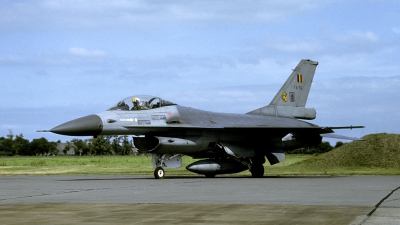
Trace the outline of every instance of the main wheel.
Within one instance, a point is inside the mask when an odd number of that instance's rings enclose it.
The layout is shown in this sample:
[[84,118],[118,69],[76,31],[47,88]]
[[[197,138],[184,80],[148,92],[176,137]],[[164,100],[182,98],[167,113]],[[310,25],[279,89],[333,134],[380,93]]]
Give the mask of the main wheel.
[[165,175],[165,172],[163,168],[161,167],[157,167],[154,172],[154,175],[156,179],[163,179]]
[[251,169],[250,170],[251,173],[253,178],[259,178],[263,177],[264,173],[264,166],[261,164],[253,164]]

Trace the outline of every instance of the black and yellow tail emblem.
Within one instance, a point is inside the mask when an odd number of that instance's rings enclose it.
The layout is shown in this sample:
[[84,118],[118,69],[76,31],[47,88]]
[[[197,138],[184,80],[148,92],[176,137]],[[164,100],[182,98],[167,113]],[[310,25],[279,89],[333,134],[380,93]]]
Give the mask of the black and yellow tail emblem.
[[298,83],[302,83],[303,82],[302,75],[303,74],[297,74],[297,81]]
[[284,102],[287,102],[287,94],[288,93],[284,92],[282,93],[282,97],[281,97]]

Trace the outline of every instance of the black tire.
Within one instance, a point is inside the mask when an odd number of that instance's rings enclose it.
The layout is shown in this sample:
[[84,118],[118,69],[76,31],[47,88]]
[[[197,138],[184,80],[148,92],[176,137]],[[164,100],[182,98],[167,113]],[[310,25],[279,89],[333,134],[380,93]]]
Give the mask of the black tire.
[[216,174],[205,174],[205,177],[208,178],[215,178]]
[[163,179],[165,175],[165,172],[163,168],[161,167],[157,167],[154,171],[154,177],[157,179]]
[[251,173],[253,178],[262,178],[264,174],[264,166],[261,164],[253,164],[251,169],[250,170]]

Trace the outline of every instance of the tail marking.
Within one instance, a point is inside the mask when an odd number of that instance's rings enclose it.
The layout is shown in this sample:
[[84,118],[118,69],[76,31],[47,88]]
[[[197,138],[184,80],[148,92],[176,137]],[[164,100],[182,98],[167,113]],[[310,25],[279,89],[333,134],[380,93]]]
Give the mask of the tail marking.
[[302,119],[316,119],[316,113],[315,109],[311,108],[305,108],[306,103],[311,86],[315,71],[318,62],[307,59],[308,60],[302,59],[296,67],[278,92],[272,100],[269,105],[263,107],[252,111],[247,114],[268,115],[286,117],[290,117]]

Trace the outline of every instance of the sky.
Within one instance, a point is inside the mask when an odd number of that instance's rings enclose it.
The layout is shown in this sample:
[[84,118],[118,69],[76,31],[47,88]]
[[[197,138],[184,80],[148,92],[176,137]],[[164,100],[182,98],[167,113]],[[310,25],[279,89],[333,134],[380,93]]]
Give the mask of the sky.
[[358,137],[374,133],[400,133],[400,1],[378,1],[371,0],[359,1],[325,0],[262,1],[217,0],[187,1],[168,0],[158,1],[99,0],[95,1],[79,0],[0,0],[0,137],[4,137],[11,132],[15,135],[23,134],[24,138],[31,140],[44,137],[51,141],[66,141],[75,138],[36,131],[49,129],[73,119],[106,110],[125,97],[141,94],[154,95],[181,105],[217,112],[245,113],[269,104],[271,100],[301,59],[310,59],[319,62],[306,106],[317,110],[317,118],[310,122],[323,126],[365,125],[366,129],[348,130],[336,130],[337,134]]

